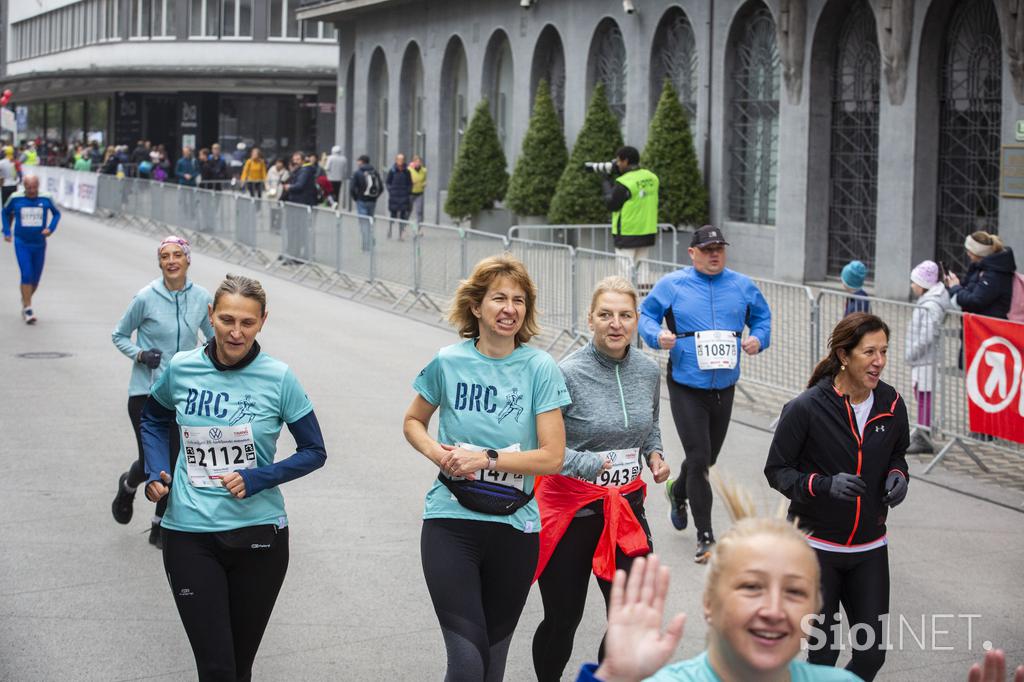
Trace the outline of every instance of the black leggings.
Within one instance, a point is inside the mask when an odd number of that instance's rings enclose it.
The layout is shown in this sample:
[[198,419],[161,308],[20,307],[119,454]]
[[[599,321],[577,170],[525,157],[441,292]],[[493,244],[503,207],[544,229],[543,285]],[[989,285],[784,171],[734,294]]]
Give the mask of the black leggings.
[[497,682],[503,679],[508,649],[529,592],[538,557],[539,537],[537,533],[524,533],[505,523],[456,519],[428,519],[423,522],[421,537],[421,557],[426,584],[441,627],[447,653],[446,681]]
[[271,526],[257,526],[224,533],[197,533],[163,530],[164,543],[163,556],[165,570],[179,614],[193,650],[200,682],[239,682],[251,680],[252,665],[286,573],[289,558],[288,529]]
[[[544,617],[534,636],[532,650],[535,671],[539,682],[559,681],[572,653],[575,632],[582,619],[586,601],[594,554],[604,526],[604,515],[596,515],[574,518],[556,548],[538,581],[544,608]],[[629,572],[634,559],[616,548],[616,568]],[[648,544],[653,548],[649,526],[642,507],[638,510],[634,505],[634,511],[647,536]],[[611,589],[611,582],[596,578],[607,608]],[[604,659],[604,638],[597,653],[599,662]]]
[[[837,643],[833,626],[837,623],[840,602],[847,614],[847,632],[860,623],[874,631],[873,647],[867,648],[852,646],[852,658],[846,669],[867,682],[873,680],[884,663],[885,654],[881,616],[889,613],[889,594],[890,588],[887,546],[864,552],[844,553],[816,550],[820,565],[823,597],[822,620],[813,626],[825,632],[825,646],[816,647],[812,639],[807,661],[816,664],[834,666],[839,656],[840,647],[851,646],[850,642]],[[863,632],[857,632],[856,643],[864,645],[867,635]]]
[[[141,435],[141,417],[148,395],[128,396],[128,412],[137,441],[138,455],[136,460],[132,462],[128,471],[127,484],[132,487],[137,487],[146,481],[148,477],[146,473],[144,453]],[[173,475],[180,444],[180,435],[176,424],[170,429],[169,450],[170,474]],[[166,509],[170,496],[166,494],[156,505],[155,515],[162,518]]]
[[731,417],[735,387],[708,390],[689,387],[678,383],[669,376],[668,385],[672,416],[684,450],[685,458],[681,467],[679,479],[672,489],[677,505],[681,505],[688,499],[697,532],[712,531],[711,512],[713,499],[711,486],[708,479],[708,471],[716,462],[726,436]]

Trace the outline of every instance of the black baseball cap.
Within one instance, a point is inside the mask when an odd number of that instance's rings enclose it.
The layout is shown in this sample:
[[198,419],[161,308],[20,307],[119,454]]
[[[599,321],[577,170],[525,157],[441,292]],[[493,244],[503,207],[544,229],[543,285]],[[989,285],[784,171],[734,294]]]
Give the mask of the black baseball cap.
[[720,229],[711,225],[705,225],[694,232],[689,246],[699,248],[715,244],[729,245]]

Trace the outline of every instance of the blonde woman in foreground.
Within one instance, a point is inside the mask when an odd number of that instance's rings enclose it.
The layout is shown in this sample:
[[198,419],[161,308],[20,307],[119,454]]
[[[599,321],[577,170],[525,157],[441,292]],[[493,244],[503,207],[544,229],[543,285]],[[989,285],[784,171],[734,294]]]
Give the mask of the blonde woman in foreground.
[[584,665],[577,682],[596,680],[606,682],[635,681],[649,678],[657,682],[730,682],[734,681],[851,682],[860,679],[848,671],[794,660],[800,650],[803,619],[818,613],[821,601],[818,560],[799,529],[782,518],[755,517],[749,496],[742,489],[720,485],[722,496],[735,523],[712,550],[706,577],[702,611],[708,625],[707,650],[693,658],[665,666],[676,649],[684,631],[685,614],[675,615],[664,632],[660,631],[669,581],[669,570],[653,555],[635,560],[627,583],[626,573],[618,570],[613,584],[604,659],[600,666]]

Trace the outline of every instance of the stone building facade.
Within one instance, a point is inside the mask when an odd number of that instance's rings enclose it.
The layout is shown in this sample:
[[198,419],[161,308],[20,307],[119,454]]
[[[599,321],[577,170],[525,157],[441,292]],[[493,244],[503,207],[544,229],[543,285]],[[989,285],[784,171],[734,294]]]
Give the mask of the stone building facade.
[[540,77],[551,81],[569,145],[578,134],[594,83],[605,82],[628,143],[642,149],[663,78],[671,78],[692,118],[696,144],[711,197],[711,215],[731,240],[731,265],[751,274],[787,281],[822,281],[855,257],[868,264],[875,293],[904,299],[911,267],[923,258],[936,258],[957,269],[963,269],[962,237],[976,228],[999,232],[1010,246],[1024,242],[1024,202],[1000,193],[1000,163],[1024,116],[1024,9],[1014,0],[632,0],[305,0],[298,17],[336,23],[339,35],[337,137],[350,159],[365,152],[382,166],[398,151],[423,154],[431,171],[427,214],[444,220],[439,207],[468,115],[483,96],[489,99],[511,168],[528,124],[534,89]]

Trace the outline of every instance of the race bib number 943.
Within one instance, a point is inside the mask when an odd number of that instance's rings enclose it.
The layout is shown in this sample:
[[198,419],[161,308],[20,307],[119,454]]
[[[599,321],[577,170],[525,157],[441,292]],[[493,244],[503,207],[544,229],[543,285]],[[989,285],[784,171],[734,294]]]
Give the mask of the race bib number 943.
[[198,487],[221,487],[223,478],[226,474],[243,469],[256,468],[256,455],[250,424],[234,426],[216,426],[204,427],[182,426],[181,431],[189,483]]
[[596,484],[603,487],[618,487],[626,485],[633,481],[640,475],[639,452],[638,448],[608,451],[596,453],[606,459],[610,464],[609,468],[600,472],[596,480]]

